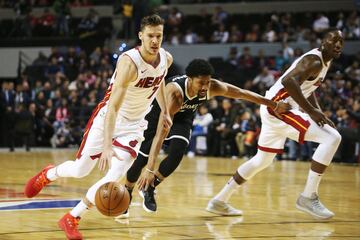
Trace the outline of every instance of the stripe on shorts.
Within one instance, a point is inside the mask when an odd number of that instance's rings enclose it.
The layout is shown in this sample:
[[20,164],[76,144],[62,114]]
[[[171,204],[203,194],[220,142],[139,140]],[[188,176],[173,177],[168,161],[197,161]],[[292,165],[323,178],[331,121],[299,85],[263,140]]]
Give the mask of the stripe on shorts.
[[103,99],[97,106],[94,110],[87,124],[84,132],[83,139],[80,146],[76,156],[77,160],[78,159],[82,156],[82,151],[86,143],[87,138],[92,125],[94,120],[101,108],[105,106],[110,97],[111,92],[112,88],[112,84],[111,84],[106,92],[106,93]]
[[258,148],[260,150],[265,152],[276,153],[282,154],[284,150],[282,149],[277,149],[273,148],[265,147],[258,145],[257,149]]
[[130,155],[134,158],[138,157],[137,156],[137,155],[136,151],[132,148],[131,147],[122,145],[121,143],[115,140],[113,140],[113,144],[112,142],[113,146],[115,146],[121,148],[130,153]]

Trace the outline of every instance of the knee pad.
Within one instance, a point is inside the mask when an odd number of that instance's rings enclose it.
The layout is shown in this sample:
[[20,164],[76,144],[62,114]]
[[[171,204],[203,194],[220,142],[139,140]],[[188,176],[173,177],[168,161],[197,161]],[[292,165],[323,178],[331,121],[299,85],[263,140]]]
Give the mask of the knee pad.
[[237,170],[240,176],[247,180],[251,178],[259,172],[267,167],[272,163],[276,153],[270,153],[259,150],[258,150],[257,154],[252,158],[248,161],[241,165]]

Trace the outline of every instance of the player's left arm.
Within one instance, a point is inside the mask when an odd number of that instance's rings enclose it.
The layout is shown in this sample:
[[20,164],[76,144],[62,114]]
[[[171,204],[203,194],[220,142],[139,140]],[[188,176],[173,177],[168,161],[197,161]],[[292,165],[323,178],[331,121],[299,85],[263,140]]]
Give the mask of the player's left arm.
[[[156,159],[159,153],[163,143],[171,128],[165,128],[159,119],[156,133],[154,138],[150,149],[148,161],[144,172],[138,183],[140,189],[147,189],[150,184],[153,185],[154,177],[154,173]],[[166,100],[168,104],[168,107],[171,120],[173,119],[175,114],[180,111],[181,107],[183,103],[183,96],[176,85],[171,83],[166,86]]]
[[241,99],[258,104],[266,105],[267,106],[278,113],[283,113],[289,111],[291,107],[290,106],[289,104],[282,102],[275,102],[264,97],[254,92],[239,88],[235,86],[215,79],[211,79],[210,90],[210,97],[221,96],[230,98],[235,99]]
[[322,111],[322,110],[318,102],[314,92],[306,99],[311,103],[311,105],[315,108],[317,108]]

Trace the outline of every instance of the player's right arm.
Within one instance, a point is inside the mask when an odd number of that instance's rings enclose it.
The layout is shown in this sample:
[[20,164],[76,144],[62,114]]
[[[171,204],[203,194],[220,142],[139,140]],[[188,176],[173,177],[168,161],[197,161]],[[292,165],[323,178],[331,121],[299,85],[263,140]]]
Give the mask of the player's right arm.
[[313,106],[305,97],[302,93],[300,86],[302,83],[308,79],[314,78],[320,73],[322,66],[321,60],[318,56],[314,55],[308,55],[298,62],[295,68],[282,79],[282,83],[289,95],[293,98],[295,102],[297,102],[302,109],[309,114],[309,115],[319,126],[323,126],[324,124],[328,123],[327,119],[320,109]]
[[123,102],[129,83],[136,80],[137,76],[137,67],[128,55],[123,55],[119,60],[116,67],[116,71],[117,73],[112,86],[111,93],[107,106],[107,110],[105,118],[104,127],[104,136],[103,151],[100,157],[99,162],[99,170],[105,170],[108,165],[110,166],[112,157],[116,156],[114,151],[112,149],[112,138],[115,126],[116,118],[119,110]]
[[[147,190],[147,189],[150,184],[153,185],[154,177],[154,172],[156,159],[158,155],[162,145],[171,128],[165,128],[159,116],[159,122],[158,120],[157,130],[150,149],[148,161],[146,167],[146,171],[144,171],[142,176],[138,182],[139,189],[143,189]],[[181,107],[183,103],[183,97],[182,93],[179,89],[175,84],[170,83],[166,85],[166,101],[168,105],[168,108],[171,120],[173,119],[175,114],[180,111]]]

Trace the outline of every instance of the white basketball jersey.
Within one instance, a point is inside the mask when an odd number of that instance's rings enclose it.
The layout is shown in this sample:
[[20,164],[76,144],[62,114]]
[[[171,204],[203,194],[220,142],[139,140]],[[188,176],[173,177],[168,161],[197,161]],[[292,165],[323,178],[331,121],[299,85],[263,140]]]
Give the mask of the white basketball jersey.
[[305,56],[310,55],[315,55],[319,56],[322,62],[322,68],[320,72],[316,78],[312,80],[306,80],[299,86],[305,98],[308,98],[320,85],[324,80],[329,67],[331,62],[329,62],[326,66],[323,60],[322,53],[317,48],[309,51],[304,54],[294,61],[290,67],[287,70],[277,81],[266,93],[265,97],[272,100],[277,101],[283,100],[287,102],[291,105],[293,109],[299,109],[299,105],[295,102],[293,98],[289,96],[289,95],[281,82],[283,78],[295,68],[298,62],[302,60]]
[[[123,57],[125,55],[129,56],[135,64],[137,68],[137,79],[129,84],[122,104],[119,110],[118,115],[126,118],[126,119],[135,121],[138,120],[143,119],[150,109],[150,106],[157,94],[160,86],[167,73],[168,67],[166,52],[162,47],[159,52],[160,56],[160,60],[159,64],[155,67],[145,61],[142,57],[138,48],[134,48],[123,53],[119,58]],[[117,70],[118,71],[122,71],[118,67],[112,76],[109,89],[112,85],[115,80]]]

